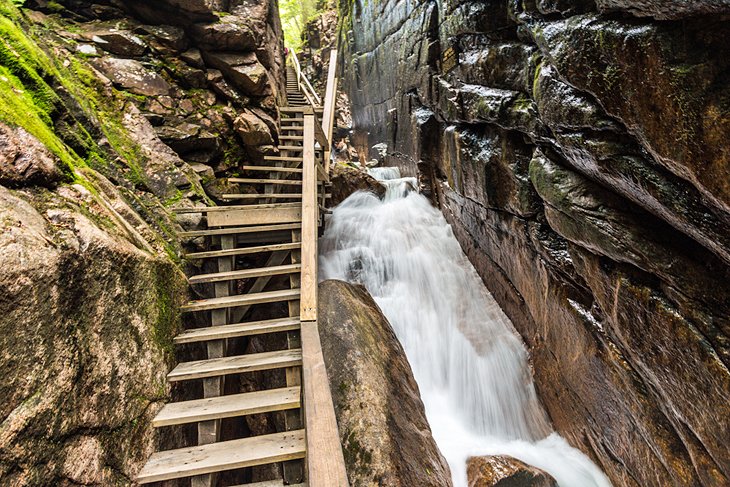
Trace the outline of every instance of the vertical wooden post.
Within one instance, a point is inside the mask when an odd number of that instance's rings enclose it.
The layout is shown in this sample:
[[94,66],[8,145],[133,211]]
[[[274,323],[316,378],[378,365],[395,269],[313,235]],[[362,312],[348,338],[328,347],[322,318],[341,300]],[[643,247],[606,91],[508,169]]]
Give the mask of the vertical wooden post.
[[[220,437],[220,420],[198,422],[198,445],[203,445],[218,442]],[[204,398],[221,396],[224,391],[224,376],[203,379],[203,394]],[[226,340],[207,341],[207,355],[209,359],[224,357],[227,351]],[[216,483],[216,474],[206,474],[193,477],[191,481],[191,487],[213,487]],[[228,325],[229,314],[227,309],[211,310],[211,326]],[[233,271],[234,261],[232,257],[218,258],[218,272],[224,272]],[[229,296],[231,290],[229,281],[215,283],[215,297]],[[235,248],[235,237],[229,235],[221,237],[221,249]]]
[[322,127],[323,131],[326,136],[330,146],[324,148],[324,156],[323,165],[325,173],[329,174],[330,158],[330,154],[332,143],[332,136],[334,117],[336,106],[337,80],[336,76],[337,58],[337,50],[333,49],[330,53],[330,57],[323,111],[322,118]]
[[317,321],[317,230],[318,214],[317,191],[317,175],[315,153],[314,149],[315,143],[315,119],[312,111],[310,108],[304,115],[303,177],[302,196],[302,240],[301,253],[302,265],[301,272],[300,321]]

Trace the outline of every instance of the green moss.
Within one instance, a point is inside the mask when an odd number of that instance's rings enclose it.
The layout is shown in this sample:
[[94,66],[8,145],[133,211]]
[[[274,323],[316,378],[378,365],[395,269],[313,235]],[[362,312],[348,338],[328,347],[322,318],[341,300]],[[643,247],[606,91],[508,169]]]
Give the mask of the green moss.
[[65,10],[65,7],[61,4],[55,1],[51,0],[52,1],[48,1],[47,6],[48,9],[54,12],[60,13],[61,12]]
[[157,347],[162,350],[170,360],[174,353],[173,339],[179,329],[181,320],[179,306],[183,292],[181,285],[182,279],[178,274],[178,269],[166,262],[160,262],[155,269],[154,282],[155,298],[151,306],[150,315],[155,319],[152,328],[152,338]]

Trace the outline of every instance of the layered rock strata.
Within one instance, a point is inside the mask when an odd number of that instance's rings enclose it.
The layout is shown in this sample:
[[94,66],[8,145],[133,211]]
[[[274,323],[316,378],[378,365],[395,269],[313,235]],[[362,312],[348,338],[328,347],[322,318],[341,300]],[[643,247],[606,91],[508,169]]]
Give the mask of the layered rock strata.
[[340,44],[361,152],[378,143],[389,144],[389,163],[400,166],[404,174],[418,174],[424,189],[432,192],[471,261],[522,335],[531,353],[537,388],[557,430],[595,460],[617,486],[718,486],[730,484],[730,372],[730,167],[726,141],[730,135],[728,64],[723,45],[730,32],[730,6],[727,2],[497,1],[390,0],[341,4]]

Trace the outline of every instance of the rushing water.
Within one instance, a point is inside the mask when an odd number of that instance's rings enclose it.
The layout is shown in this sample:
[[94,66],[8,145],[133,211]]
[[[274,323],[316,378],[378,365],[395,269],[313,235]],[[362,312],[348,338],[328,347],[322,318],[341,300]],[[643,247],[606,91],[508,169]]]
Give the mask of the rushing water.
[[526,349],[513,327],[462,252],[449,226],[439,211],[415,190],[415,178],[401,178],[396,168],[376,168],[370,172],[389,188],[382,200],[367,192],[356,192],[335,209],[321,242],[320,268],[322,279],[334,278],[361,283],[367,288],[391,323],[405,350],[418,384],[435,440],[449,463],[456,487],[467,486],[465,460],[471,455],[500,454],[510,455],[551,473],[562,487],[601,487],[611,485],[598,468],[582,453],[572,448],[552,430],[536,395],[529,367]]

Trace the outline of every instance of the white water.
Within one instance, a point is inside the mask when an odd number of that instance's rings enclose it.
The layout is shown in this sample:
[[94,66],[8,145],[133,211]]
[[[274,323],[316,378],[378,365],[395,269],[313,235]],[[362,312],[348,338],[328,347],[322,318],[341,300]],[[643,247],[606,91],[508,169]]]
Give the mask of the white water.
[[415,178],[401,178],[396,168],[375,168],[370,173],[385,183],[388,190],[382,201],[370,193],[359,192],[352,195],[335,209],[321,243],[320,267],[322,279],[336,278],[365,285],[389,320],[404,348],[418,384],[435,440],[451,468],[455,487],[467,486],[465,462],[470,455],[507,454],[549,472],[562,487],[610,487],[609,481],[589,459],[552,431],[536,395],[523,343],[465,256],[443,216],[423,196],[412,190],[416,185]]

